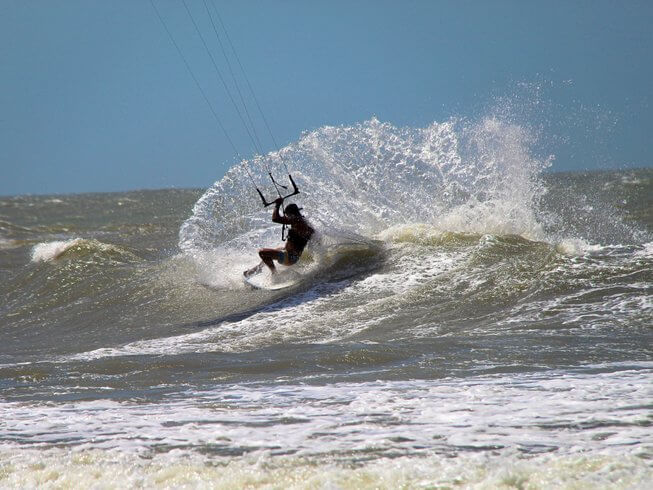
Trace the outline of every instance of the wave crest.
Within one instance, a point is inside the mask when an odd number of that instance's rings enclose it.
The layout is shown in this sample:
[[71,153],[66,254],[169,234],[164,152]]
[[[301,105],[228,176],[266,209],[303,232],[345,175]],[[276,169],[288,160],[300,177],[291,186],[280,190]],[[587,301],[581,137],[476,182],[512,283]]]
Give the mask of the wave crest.
[[138,259],[133,253],[123,248],[116,245],[104,243],[94,239],[88,239],[77,238],[69,240],[39,243],[32,248],[31,262],[48,262],[66,258],[68,259],[81,258],[99,255],[103,257],[121,262],[133,261]]

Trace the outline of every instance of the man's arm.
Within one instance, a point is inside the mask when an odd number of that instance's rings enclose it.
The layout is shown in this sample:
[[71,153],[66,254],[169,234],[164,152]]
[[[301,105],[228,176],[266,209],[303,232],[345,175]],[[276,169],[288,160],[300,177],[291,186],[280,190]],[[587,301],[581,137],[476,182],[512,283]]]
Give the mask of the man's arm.
[[291,220],[284,216],[280,216],[279,211],[281,205],[283,201],[283,199],[278,197],[275,201],[275,208],[273,212],[272,219],[273,222],[281,224],[287,224],[285,225],[293,224]]

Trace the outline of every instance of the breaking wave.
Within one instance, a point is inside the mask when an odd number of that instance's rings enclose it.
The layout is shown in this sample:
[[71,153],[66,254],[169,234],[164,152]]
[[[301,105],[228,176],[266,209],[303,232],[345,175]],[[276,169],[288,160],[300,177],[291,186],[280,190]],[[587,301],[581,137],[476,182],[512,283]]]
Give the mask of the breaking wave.
[[[435,122],[424,128],[400,128],[374,119],[349,127],[324,127],[306,134],[280,151],[245,162],[252,172],[256,181],[263,184],[267,181],[267,166],[281,175],[285,162],[302,192],[298,198],[307,216],[326,236],[374,236],[393,226],[409,224],[428,224],[442,231],[460,233],[518,234],[531,239],[542,239],[544,235],[538,204],[544,192],[539,174],[550,165],[550,158],[540,159],[531,155],[532,136],[521,127],[493,118],[488,118],[476,124],[467,125],[460,121]],[[221,180],[212,186],[196,204],[192,216],[181,227],[179,244],[182,250],[192,253],[220,246],[242,250],[275,240],[279,229],[269,221],[269,210],[262,210],[257,197],[240,164],[231,168]],[[272,197],[272,188],[263,188]]]

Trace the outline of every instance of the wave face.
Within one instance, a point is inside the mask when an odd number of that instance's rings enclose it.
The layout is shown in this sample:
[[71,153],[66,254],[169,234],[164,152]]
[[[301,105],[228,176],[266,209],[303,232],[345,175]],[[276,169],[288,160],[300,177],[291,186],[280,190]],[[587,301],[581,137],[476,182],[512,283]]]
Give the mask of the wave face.
[[23,196],[0,199],[0,388],[0,486],[31,487],[47,480],[54,486],[117,480],[132,485],[316,486],[389,488],[425,486],[510,487],[645,487],[651,476],[652,331],[653,317],[653,170],[546,174],[551,159],[534,154],[535,139],[525,128],[493,117],[474,123],[453,120],[420,128],[398,128],[374,119],[351,127],[325,127],[305,135],[280,151],[245,163],[269,198],[274,190],[265,185],[268,165],[279,178],[288,166],[302,191],[296,201],[319,232],[294,270],[303,278],[294,288],[275,292],[250,290],[242,283],[242,270],[255,264],[259,246],[280,246],[280,229],[270,221],[241,164],[205,192],[180,190],[47,197]]

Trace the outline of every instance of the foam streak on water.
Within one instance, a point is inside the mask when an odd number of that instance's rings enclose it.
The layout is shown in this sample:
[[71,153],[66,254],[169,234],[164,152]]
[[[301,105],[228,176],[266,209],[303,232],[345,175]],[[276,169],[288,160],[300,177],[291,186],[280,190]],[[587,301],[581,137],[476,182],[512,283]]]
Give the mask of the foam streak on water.
[[5,428],[5,439],[31,446],[68,445],[140,452],[150,449],[167,447],[191,447],[226,455],[264,449],[281,454],[313,455],[343,453],[354,451],[388,454],[409,454],[426,451],[449,452],[511,447],[530,453],[558,450],[564,453],[630,447],[634,453],[651,455],[653,441],[649,429],[653,387],[643,382],[652,375],[651,363],[626,369],[618,366],[596,366],[573,372],[559,372],[514,376],[487,376],[436,381],[410,381],[323,385],[243,385],[202,392],[182,393],[156,405],[125,402],[98,401],[42,405],[26,403],[6,403],[1,405]]

